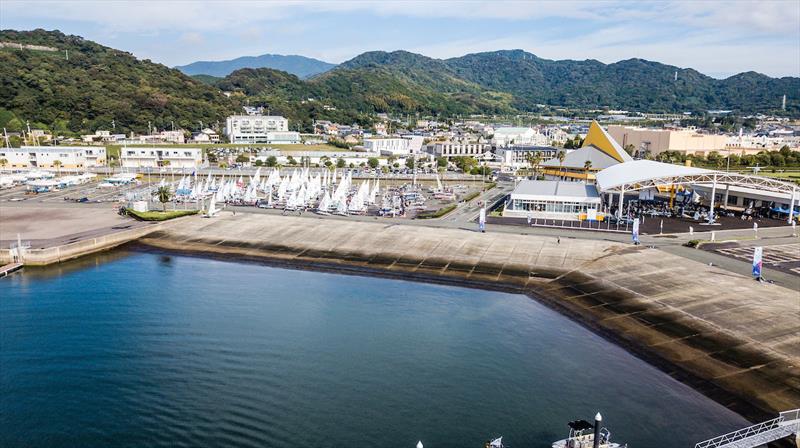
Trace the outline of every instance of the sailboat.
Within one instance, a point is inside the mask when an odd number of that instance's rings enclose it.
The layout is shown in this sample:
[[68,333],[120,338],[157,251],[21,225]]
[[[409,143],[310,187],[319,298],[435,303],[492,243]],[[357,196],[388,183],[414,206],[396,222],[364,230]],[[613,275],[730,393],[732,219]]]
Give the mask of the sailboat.
[[331,198],[329,193],[326,190],[322,199],[319,204],[316,213],[323,215],[330,215],[329,211],[331,204]]
[[210,218],[215,216],[219,211],[216,206],[216,197],[212,195],[209,205],[208,210],[205,216],[206,217]]

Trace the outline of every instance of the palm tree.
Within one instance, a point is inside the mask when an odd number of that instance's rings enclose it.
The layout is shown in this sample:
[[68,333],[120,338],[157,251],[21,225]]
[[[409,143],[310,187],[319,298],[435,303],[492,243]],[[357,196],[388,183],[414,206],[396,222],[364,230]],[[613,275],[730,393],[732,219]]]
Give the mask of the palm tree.
[[591,160],[586,160],[584,164],[584,168],[586,176],[586,180],[588,181],[588,177],[590,168],[592,167],[592,163]]
[[562,178],[563,176],[563,163],[565,159],[566,155],[566,152],[562,150],[558,153],[557,157],[559,161],[559,173],[560,171]]
[[166,186],[161,186],[156,190],[155,195],[158,201],[162,203],[162,208],[165,213],[166,209],[166,203],[170,201],[171,197],[171,192],[170,187],[165,185]]
[[542,160],[542,155],[538,152],[536,152],[533,157],[532,159],[533,161],[533,165],[534,179],[535,181],[538,177],[538,169],[540,164]]
[[3,169],[7,166],[8,162],[8,160],[4,158],[3,158],[1,159],[0,160],[0,167],[4,168]]
[[60,167],[62,166],[62,162],[59,160],[55,160],[52,165],[56,167],[59,174],[60,176]]

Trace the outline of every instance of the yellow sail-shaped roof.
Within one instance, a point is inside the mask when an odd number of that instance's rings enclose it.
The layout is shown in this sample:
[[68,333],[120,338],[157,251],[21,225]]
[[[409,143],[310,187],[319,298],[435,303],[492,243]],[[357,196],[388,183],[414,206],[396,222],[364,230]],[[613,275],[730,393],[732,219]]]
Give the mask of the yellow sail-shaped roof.
[[632,160],[631,156],[595,121],[593,121],[585,138],[582,147],[591,145],[597,148],[616,160],[620,162],[624,162]]

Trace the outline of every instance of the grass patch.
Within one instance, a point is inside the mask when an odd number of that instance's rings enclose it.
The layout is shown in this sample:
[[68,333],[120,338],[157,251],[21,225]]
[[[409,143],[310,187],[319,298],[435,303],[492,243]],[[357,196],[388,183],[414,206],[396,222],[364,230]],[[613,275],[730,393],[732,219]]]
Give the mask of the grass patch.
[[420,213],[415,217],[418,219],[432,219],[441,217],[453,211],[457,206],[455,203],[450,205],[446,206],[434,211],[425,211]]
[[496,187],[497,185],[497,183],[495,182],[491,182],[493,183],[488,184],[484,191],[486,191],[490,190]]
[[197,210],[175,210],[163,212],[164,211],[155,211],[139,212],[132,209],[126,209],[126,213],[130,216],[142,221],[164,221],[184,216],[194,215],[200,212]]
[[692,248],[699,248],[703,241],[702,241],[698,239],[692,239],[694,240],[690,240],[684,244],[684,246]]

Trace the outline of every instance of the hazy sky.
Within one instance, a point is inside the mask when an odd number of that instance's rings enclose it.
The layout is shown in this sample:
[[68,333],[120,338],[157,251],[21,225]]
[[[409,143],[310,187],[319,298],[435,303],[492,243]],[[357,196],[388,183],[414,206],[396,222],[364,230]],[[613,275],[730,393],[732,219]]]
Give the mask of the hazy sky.
[[58,29],[171,66],[202,60],[219,60],[266,53],[299,54],[337,63],[369,50],[407,50],[443,59],[475,52],[519,48],[549,59],[597,59],[606,63],[637,57],[695,69],[717,78],[752,70],[773,76],[800,76],[800,1],[729,1],[697,0],[649,2],[641,1],[493,1],[446,1],[434,2],[412,1],[261,1],[257,0],[209,1],[170,1],[74,0],[70,1],[0,0],[0,27],[16,29]]

